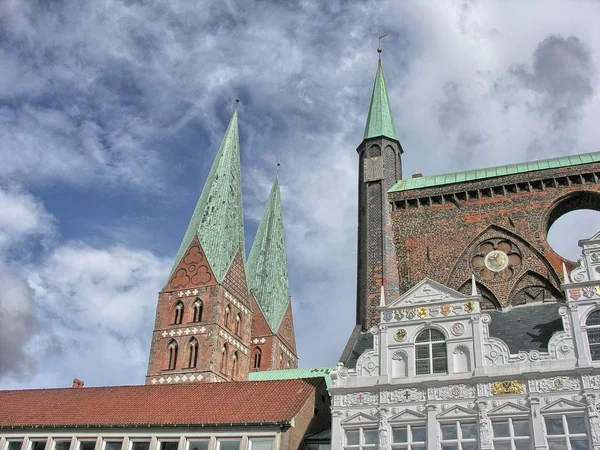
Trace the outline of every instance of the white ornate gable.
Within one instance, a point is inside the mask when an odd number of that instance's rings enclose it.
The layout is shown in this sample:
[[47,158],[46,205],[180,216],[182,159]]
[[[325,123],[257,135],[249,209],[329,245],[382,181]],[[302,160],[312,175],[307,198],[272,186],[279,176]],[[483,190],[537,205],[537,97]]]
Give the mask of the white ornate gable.
[[575,409],[581,410],[585,408],[585,405],[579,402],[563,398],[562,398],[546,406],[540,410],[543,413],[545,413],[571,411]]
[[378,422],[377,418],[367,414],[361,412],[356,414],[349,417],[340,423],[346,425],[357,425]]
[[580,240],[579,243],[582,249],[582,253],[578,258],[578,266],[570,273],[570,281],[576,283],[600,280],[600,231],[592,237],[588,239]]
[[453,301],[461,301],[467,298],[465,295],[458,292],[428,278],[425,278],[411,289],[386,307],[391,308],[407,306],[415,306],[441,303],[445,303]]
[[463,407],[459,405],[457,405],[437,415],[438,418],[450,418],[471,417],[477,415],[477,412],[471,409]]
[[512,402],[507,402],[489,411],[488,415],[509,415],[522,413],[529,414],[530,410],[529,408],[516,404]]
[[390,418],[388,422],[393,423],[405,421],[417,421],[426,420],[428,416],[409,409],[405,409]]

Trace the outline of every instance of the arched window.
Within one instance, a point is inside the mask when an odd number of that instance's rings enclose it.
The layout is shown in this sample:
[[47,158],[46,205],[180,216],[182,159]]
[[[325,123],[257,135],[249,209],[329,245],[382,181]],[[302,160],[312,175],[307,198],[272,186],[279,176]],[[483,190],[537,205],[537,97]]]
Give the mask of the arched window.
[[231,313],[230,307],[228,304],[225,309],[224,323],[227,328],[230,328],[230,311]]
[[201,322],[202,320],[203,306],[203,302],[199,299],[200,298],[196,299],[193,305],[193,322]]
[[600,360],[600,310],[591,313],[588,317],[586,321],[587,334],[591,358],[594,362]]
[[168,369],[173,371],[176,367],[178,348],[177,342],[175,340],[171,340],[168,346],[169,356]]
[[235,322],[235,328],[234,330],[236,335],[240,336],[241,318],[241,317],[239,313],[236,315]]
[[184,310],[184,306],[182,302],[178,302],[175,307],[174,314],[174,320],[173,324],[178,325],[182,323],[183,314]]
[[238,361],[238,355],[237,351],[233,353],[232,359],[232,363],[231,378],[234,379],[237,377]]
[[221,373],[226,373],[227,369],[227,368],[228,348],[226,343],[224,343],[222,348],[222,352],[221,367],[220,369]]
[[442,332],[438,330],[429,328],[422,331],[417,337],[415,343],[415,351],[416,373],[418,375],[442,373],[447,373],[447,352],[445,338]]
[[197,339],[193,337],[190,341],[189,344],[189,352],[188,367],[191,368],[196,368],[197,364],[198,350],[198,343]]
[[260,368],[261,361],[262,351],[260,347],[256,347],[254,351],[253,366],[253,368],[258,369]]

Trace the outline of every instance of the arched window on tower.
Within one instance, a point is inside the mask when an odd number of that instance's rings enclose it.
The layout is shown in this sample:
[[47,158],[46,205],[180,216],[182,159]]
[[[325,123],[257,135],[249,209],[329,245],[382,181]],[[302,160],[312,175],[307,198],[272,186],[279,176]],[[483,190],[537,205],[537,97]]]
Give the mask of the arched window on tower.
[[600,309],[591,313],[588,317],[586,321],[586,329],[591,359],[594,361],[600,360]]
[[447,373],[447,352],[445,338],[444,334],[440,330],[429,328],[422,331],[417,337],[415,341],[415,349],[416,375]]
[[253,368],[255,369],[259,369],[261,364],[261,361],[262,351],[260,347],[256,347],[254,351],[253,358]]
[[201,299],[197,298],[194,303],[193,306],[193,322],[201,322],[202,320],[203,307],[203,303]]
[[174,311],[174,324],[177,325],[181,324],[182,322],[184,310],[184,306],[182,302],[181,301],[176,304]]
[[236,314],[235,323],[235,328],[234,330],[236,335],[240,336],[241,320],[241,316],[238,312],[238,314]]
[[231,310],[229,305],[227,305],[225,309],[224,321],[225,327],[230,328],[230,316]]
[[228,348],[226,343],[224,343],[222,349],[222,354],[221,365],[220,369],[221,373],[226,373],[227,369],[227,368]]
[[238,355],[237,351],[233,353],[232,358],[232,363],[231,378],[234,379],[237,377],[238,363]]
[[196,368],[197,364],[198,350],[198,343],[197,339],[194,337],[190,340],[189,345],[189,352],[188,367],[191,368]]
[[171,340],[168,346],[169,357],[168,368],[170,370],[174,370],[176,367],[178,348],[177,342],[175,340]]

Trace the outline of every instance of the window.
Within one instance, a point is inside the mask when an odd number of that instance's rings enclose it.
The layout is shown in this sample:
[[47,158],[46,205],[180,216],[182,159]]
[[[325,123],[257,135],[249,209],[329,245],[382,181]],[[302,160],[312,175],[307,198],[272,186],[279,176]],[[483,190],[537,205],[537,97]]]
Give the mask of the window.
[[226,373],[227,369],[227,365],[228,351],[227,344],[225,343],[222,348],[222,352],[221,367],[220,369],[221,373]]
[[478,450],[477,435],[477,425],[475,421],[471,422],[465,422],[458,421],[450,423],[440,424],[441,432],[441,450]]
[[193,322],[201,322],[202,320],[203,304],[202,300],[198,299],[196,299],[193,305]]
[[493,441],[495,450],[528,450],[531,448],[530,439],[530,425],[528,419],[518,419],[509,418],[505,419],[492,419]]
[[227,438],[229,439],[218,439],[217,442],[217,450],[239,450],[240,448],[240,439],[231,439]]
[[345,431],[345,448],[350,449],[364,450],[369,449],[378,449],[378,432],[377,428],[359,428],[357,429],[350,429]]
[[57,450],[69,450],[71,444],[71,440],[54,440],[54,449]]
[[78,449],[81,450],[94,450],[96,445],[96,440],[80,440],[78,443]]
[[581,416],[574,416],[560,415],[562,416],[548,417],[545,418],[546,432],[549,448],[549,450],[585,450],[589,449],[589,443],[584,418]]
[[236,315],[235,324],[235,334],[239,336],[240,334],[241,317],[239,313]]
[[405,425],[403,426],[393,427],[392,432],[392,449],[395,450],[403,449],[412,450],[425,450],[427,447],[426,425]]
[[591,313],[588,317],[586,321],[587,334],[589,345],[590,352],[592,360],[596,361],[600,360],[600,310]]
[[21,450],[23,442],[19,440],[8,440],[6,450]]
[[237,351],[235,352],[234,352],[232,357],[232,361],[231,378],[233,379],[237,376],[238,360],[238,355]]
[[230,307],[228,304],[225,309],[225,313],[224,322],[226,327],[229,328],[230,328],[230,311],[231,313]]
[[168,369],[173,371],[176,367],[178,348],[177,342],[175,340],[171,340],[168,347],[169,354]]
[[177,441],[170,441],[168,440],[164,441],[160,440],[159,443],[159,450],[177,450],[179,442]]
[[191,368],[196,368],[197,364],[198,350],[198,342],[196,338],[192,338],[189,343],[189,352],[188,367]]
[[122,449],[123,441],[121,440],[110,440],[104,442],[104,450],[120,450]]
[[172,322],[176,325],[178,325],[182,323],[184,308],[184,306],[182,302],[178,302],[175,307],[174,314],[174,322]]
[[249,450],[274,450],[274,438],[249,438]]
[[262,351],[260,347],[256,347],[254,351],[253,366],[253,368],[257,369],[260,368],[261,361]]
[[30,441],[30,450],[44,450],[46,445],[46,439],[42,440],[34,440]]
[[187,441],[187,446],[186,450],[208,450],[209,439],[193,439]]
[[415,342],[416,366],[416,375],[447,373],[447,352],[445,338],[441,331],[434,329],[426,329],[418,335]]
[[150,442],[148,441],[132,441],[131,443],[130,450],[149,450]]

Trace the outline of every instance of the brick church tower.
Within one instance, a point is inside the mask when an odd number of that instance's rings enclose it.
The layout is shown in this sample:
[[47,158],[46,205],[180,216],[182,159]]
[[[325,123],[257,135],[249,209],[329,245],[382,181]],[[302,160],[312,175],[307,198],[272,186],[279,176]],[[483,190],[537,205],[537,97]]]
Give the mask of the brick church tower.
[[397,137],[382,68],[381,59],[379,59],[363,140],[357,149],[359,156],[359,185],[357,291],[357,323],[364,331],[379,321],[377,309],[380,303],[380,297],[383,286],[386,297],[395,298],[399,296],[399,285],[395,251],[392,239],[391,214],[391,206],[387,199],[387,191],[402,177],[401,155],[403,151]]
[[278,176],[276,179],[246,268],[245,260],[238,125],[238,114],[236,108],[226,131],[176,257],[169,279],[159,295],[146,379],[147,384],[236,381],[247,380],[249,371],[297,367],[294,331],[286,265]]

